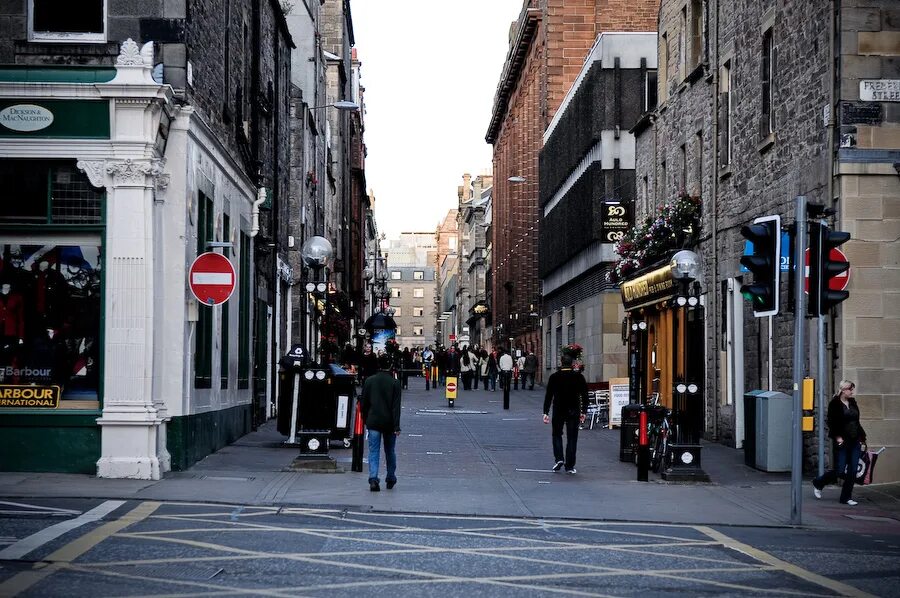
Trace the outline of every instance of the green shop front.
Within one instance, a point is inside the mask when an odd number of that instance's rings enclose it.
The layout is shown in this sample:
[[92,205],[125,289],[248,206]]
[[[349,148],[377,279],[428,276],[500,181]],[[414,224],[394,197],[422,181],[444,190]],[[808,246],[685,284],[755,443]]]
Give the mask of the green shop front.
[[[156,190],[163,177],[157,142],[159,117],[171,106],[171,90],[152,81],[148,66],[132,52],[114,68],[0,67],[0,470],[75,472],[104,476],[155,479],[167,468],[165,445],[166,406],[154,402],[151,395],[152,319],[149,294],[153,284],[152,229],[146,225]],[[130,40],[123,45],[123,52],[137,48]]]

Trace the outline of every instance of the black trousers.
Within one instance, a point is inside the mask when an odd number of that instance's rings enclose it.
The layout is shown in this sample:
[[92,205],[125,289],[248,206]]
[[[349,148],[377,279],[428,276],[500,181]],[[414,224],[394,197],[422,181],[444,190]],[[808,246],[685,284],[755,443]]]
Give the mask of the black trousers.
[[[552,431],[552,442],[555,461],[564,461],[566,470],[574,469],[576,461],[577,442],[580,422],[580,415],[576,413],[575,415],[556,416],[555,412],[551,421]],[[565,454],[563,451],[563,441],[562,439],[564,426],[566,431],[566,439]]]

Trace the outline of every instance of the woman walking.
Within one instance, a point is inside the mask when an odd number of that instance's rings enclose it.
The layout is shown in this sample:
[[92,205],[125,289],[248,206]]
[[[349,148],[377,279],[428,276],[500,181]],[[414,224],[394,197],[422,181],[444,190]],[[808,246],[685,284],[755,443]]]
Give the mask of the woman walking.
[[851,498],[856,476],[856,472],[862,449],[862,445],[866,440],[866,435],[860,423],[860,412],[855,397],[855,382],[842,379],[837,393],[829,403],[827,411],[827,422],[829,433],[833,443],[833,468],[813,480],[814,494],[817,499],[822,499],[822,489],[827,485],[836,482],[839,475],[844,477],[839,503],[851,506],[859,504]]

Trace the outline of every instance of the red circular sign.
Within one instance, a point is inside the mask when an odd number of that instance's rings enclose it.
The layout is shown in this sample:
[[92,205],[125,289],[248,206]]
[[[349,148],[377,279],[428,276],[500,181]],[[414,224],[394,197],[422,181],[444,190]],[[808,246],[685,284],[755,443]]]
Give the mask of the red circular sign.
[[[850,268],[844,272],[840,273],[829,280],[829,289],[833,291],[841,291],[846,289],[849,283]],[[804,288],[806,293],[809,294],[809,271],[810,251],[807,247],[805,254]],[[828,258],[832,261],[842,261],[849,262],[847,256],[839,248],[831,248]]]
[[189,284],[191,291],[198,301],[205,305],[219,305],[228,300],[235,288],[235,270],[229,259],[221,254],[208,252],[198,256],[191,265],[189,272]]
[[446,386],[447,391],[453,393],[451,392],[456,392],[457,388],[457,387],[456,383],[452,382],[448,382]]

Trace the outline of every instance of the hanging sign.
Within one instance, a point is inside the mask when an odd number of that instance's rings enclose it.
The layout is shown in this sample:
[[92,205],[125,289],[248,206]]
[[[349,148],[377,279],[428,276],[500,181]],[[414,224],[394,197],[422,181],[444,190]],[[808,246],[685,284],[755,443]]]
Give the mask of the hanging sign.
[[621,239],[625,233],[631,226],[630,209],[624,202],[610,201],[602,201],[601,226],[601,238],[603,243],[615,243]]

